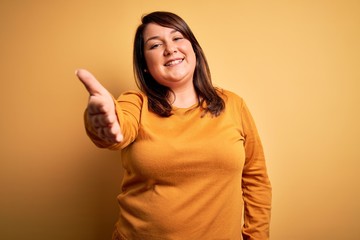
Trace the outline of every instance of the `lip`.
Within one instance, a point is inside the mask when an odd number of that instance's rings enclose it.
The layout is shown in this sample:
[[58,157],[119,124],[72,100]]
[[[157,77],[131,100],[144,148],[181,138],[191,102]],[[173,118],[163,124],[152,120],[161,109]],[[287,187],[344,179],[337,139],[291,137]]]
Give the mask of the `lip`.
[[183,58],[173,58],[167,61],[164,65],[165,67],[169,67],[177,65],[183,62],[185,58],[186,57],[181,57]]

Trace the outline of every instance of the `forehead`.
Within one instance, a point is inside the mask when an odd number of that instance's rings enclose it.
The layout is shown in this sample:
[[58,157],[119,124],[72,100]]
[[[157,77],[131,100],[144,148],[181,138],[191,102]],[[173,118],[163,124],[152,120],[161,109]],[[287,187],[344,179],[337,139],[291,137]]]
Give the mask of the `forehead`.
[[153,23],[149,23],[145,28],[143,32],[144,41],[148,41],[146,40],[150,38],[159,37],[165,35],[172,34],[178,31],[173,28],[166,27]]

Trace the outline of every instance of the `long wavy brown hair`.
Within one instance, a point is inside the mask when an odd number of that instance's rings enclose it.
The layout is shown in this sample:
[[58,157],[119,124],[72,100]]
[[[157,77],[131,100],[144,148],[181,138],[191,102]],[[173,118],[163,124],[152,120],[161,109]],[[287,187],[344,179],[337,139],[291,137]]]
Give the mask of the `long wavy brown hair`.
[[172,115],[172,109],[171,104],[168,100],[169,96],[172,92],[170,88],[160,84],[152,77],[150,73],[144,71],[147,67],[144,55],[144,45],[143,32],[148,23],[154,23],[164,27],[172,28],[180,32],[184,37],[190,41],[196,56],[196,65],[193,80],[194,87],[199,100],[199,105],[204,111],[203,117],[206,113],[210,113],[213,116],[219,116],[221,112],[225,109],[225,105],[224,101],[220,96],[221,92],[213,87],[209,66],[204,53],[202,49],[187,23],[176,14],[168,12],[156,11],[142,17],[142,23],[137,28],[134,41],[133,60],[134,73],[137,85],[148,97],[148,104],[149,110],[163,117],[168,117]]

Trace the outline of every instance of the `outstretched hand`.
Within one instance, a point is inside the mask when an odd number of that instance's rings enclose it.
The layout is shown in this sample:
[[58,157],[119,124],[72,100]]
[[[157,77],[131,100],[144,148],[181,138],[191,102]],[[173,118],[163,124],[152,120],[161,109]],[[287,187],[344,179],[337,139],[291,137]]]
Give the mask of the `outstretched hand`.
[[90,95],[87,108],[87,114],[88,122],[93,129],[95,129],[99,138],[110,144],[121,142],[123,138],[118,120],[116,113],[113,99],[111,95],[96,79],[91,73],[84,69],[80,69],[76,71],[76,75],[86,88]]

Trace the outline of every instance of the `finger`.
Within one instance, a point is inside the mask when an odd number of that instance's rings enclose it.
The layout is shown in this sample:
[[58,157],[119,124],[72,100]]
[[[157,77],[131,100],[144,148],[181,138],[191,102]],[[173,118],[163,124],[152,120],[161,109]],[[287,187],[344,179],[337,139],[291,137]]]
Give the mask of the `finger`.
[[102,127],[108,127],[108,126],[116,124],[119,125],[118,123],[117,116],[113,114],[106,114],[102,113],[98,114],[91,114],[90,112],[89,117],[89,119],[93,127],[94,126],[95,128]]
[[120,133],[119,133],[115,136],[115,140],[118,144],[119,143],[123,141],[123,135]]
[[123,136],[121,132],[120,126],[118,122],[114,122],[116,123],[112,124],[109,130],[110,132],[113,136],[114,141],[119,143],[120,142],[123,140]]
[[98,128],[97,131],[99,137],[105,141],[112,144],[121,142],[123,139],[123,137],[120,131],[121,130],[117,130],[110,128],[112,127],[107,127],[103,128]]
[[76,74],[79,79],[83,84],[91,96],[92,95],[101,94],[103,93],[105,89],[92,74],[88,71],[84,69],[78,69],[75,74]]
[[108,142],[108,139],[105,133],[105,129],[107,128],[103,128],[101,127],[96,129],[97,131],[97,136],[103,140]]
[[103,123],[102,116],[98,115],[94,115],[90,117],[90,121],[91,121],[93,127],[95,128],[99,128],[106,127],[108,124]]
[[88,103],[88,113],[91,115],[105,114],[106,113],[110,110],[110,108],[109,106],[105,106],[107,105],[103,98],[95,99],[94,100],[95,96],[91,96]]
[[109,133],[115,136],[119,133],[121,133],[120,130],[120,125],[116,122],[117,123],[110,124],[109,127]]

